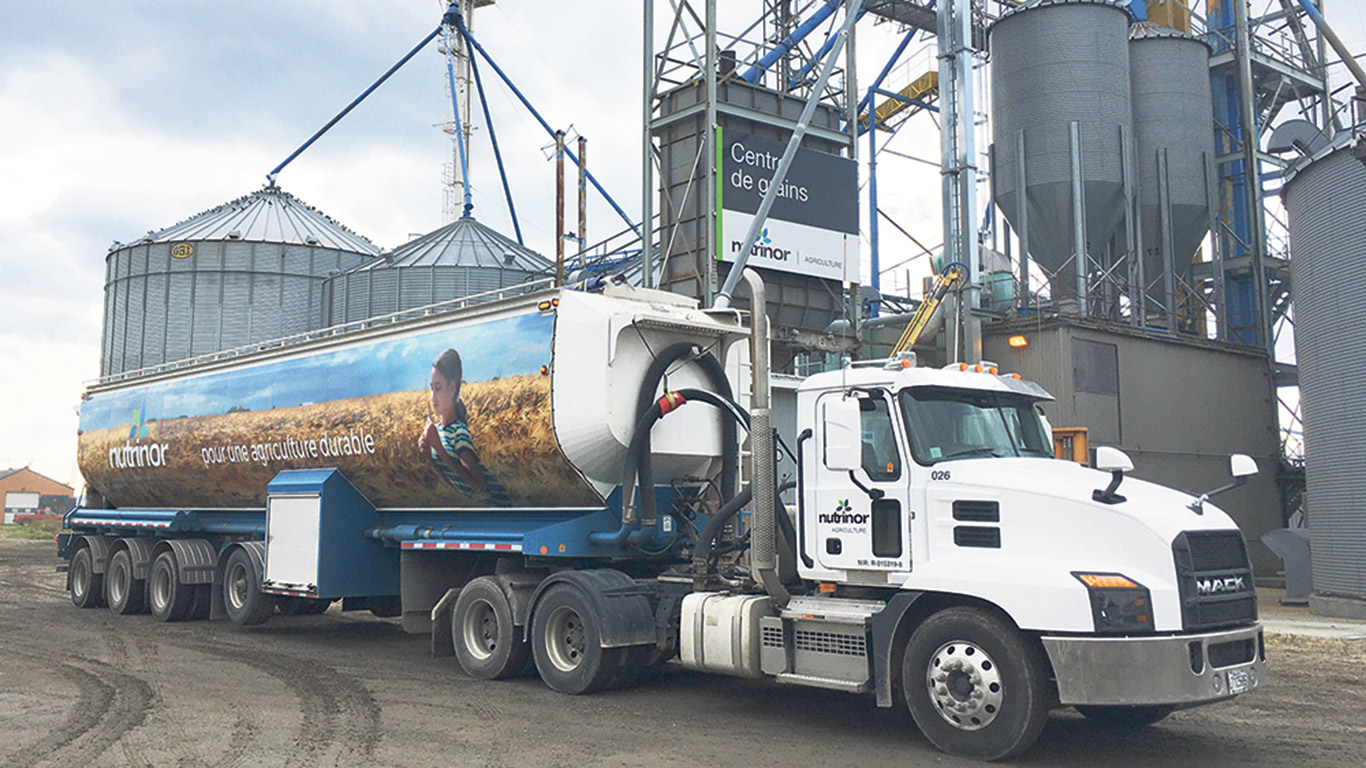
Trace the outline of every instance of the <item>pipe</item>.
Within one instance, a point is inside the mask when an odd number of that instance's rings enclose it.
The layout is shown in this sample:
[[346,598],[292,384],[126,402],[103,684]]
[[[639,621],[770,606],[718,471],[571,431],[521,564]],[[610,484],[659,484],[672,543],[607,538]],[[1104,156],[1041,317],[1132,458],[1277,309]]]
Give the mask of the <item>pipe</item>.
[[266,175],[270,186],[275,186],[275,176],[358,105],[437,36],[446,24],[451,23],[452,13],[456,9],[453,4],[443,18],[442,23],[347,106],[314,134],[309,139]]
[[[510,79],[486,51],[473,37],[463,23],[463,18],[456,12],[457,28],[461,31],[469,45],[484,58],[513,93],[547,133],[553,136],[555,132]],[[587,179],[636,234],[640,235],[640,230],[636,225],[625,213],[591,173],[587,173]],[[578,160],[573,153],[566,150],[569,160],[577,164]]]
[[827,0],[826,5],[818,9],[784,40],[760,58],[758,62],[739,77],[749,83],[757,83],[759,77],[770,66],[788,53],[803,40],[825,20],[831,16],[843,0]]
[[839,34],[840,41],[822,66],[821,74],[811,93],[795,126],[792,135],[760,205],[751,222],[745,238],[741,242],[741,250],[713,304],[715,308],[725,309],[730,307],[730,299],[768,214],[777,198],[777,192],[781,187],[812,117],[817,103],[828,82],[837,58],[835,54],[843,46],[858,15],[863,0],[849,0],[848,14]]
[[452,105],[460,167],[463,198],[462,219],[470,218],[473,205],[472,200],[472,195],[469,184],[468,163],[464,135],[464,126],[458,102],[458,93],[455,80],[453,62],[449,44],[447,44],[447,66],[449,85],[451,92]]
[[488,131],[492,148],[498,168],[515,234],[519,245],[525,245],[519,223],[500,149],[496,136],[495,126],[490,113],[476,59],[473,55],[468,57]]
[[751,450],[751,486],[754,490],[753,524],[750,555],[751,565],[768,594],[782,606],[791,598],[776,572],[776,483],[775,450],[770,405],[770,367],[768,353],[769,344],[765,286],[759,274],[751,269],[745,269],[742,274],[750,290],[751,322],[751,362],[752,382],[750,444]]
[[586,185],[585,181],[586,163],[586,139],[580,135],[578,139],[579,154],[578,195],[578,223],[577,238],[580,264],[582,263],[586,240]]
[[1366,91],[1366,72],[1332,29],[1318,10],[1309,0],[1298,0],[1299,4],[1311,19],[1358,82],[1358,91]]
[[565,132],[558,129],[555,133],[556,185],[556,286],[562,286],[564,282],[564,183]]

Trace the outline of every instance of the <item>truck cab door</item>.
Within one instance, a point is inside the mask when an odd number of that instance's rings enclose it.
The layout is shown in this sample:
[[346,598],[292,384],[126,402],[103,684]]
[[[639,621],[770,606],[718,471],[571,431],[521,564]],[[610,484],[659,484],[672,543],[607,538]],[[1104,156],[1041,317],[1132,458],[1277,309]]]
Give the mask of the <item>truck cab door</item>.
[[[879,391],[862,391],[849,394],[830,392],[818,399],[814,449],[808,464],[804,487],[806,547],[821,569],[853,571],[910,571],[909,486],[903,438],[893,417],[895,409],[887,395]],[[849,439],[856,440],[858,450],[850,452]]]

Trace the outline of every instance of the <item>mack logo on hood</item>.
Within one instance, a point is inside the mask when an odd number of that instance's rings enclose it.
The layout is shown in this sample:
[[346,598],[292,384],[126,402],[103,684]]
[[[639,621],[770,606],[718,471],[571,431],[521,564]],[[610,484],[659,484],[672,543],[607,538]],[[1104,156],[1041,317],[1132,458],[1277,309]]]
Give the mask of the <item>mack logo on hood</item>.
[[1243,592],[1248,589],[1243,575],[1235,577],[1228,577],[1205,579],[1197,579],[1197,588],[1200,595],[1230,594]]

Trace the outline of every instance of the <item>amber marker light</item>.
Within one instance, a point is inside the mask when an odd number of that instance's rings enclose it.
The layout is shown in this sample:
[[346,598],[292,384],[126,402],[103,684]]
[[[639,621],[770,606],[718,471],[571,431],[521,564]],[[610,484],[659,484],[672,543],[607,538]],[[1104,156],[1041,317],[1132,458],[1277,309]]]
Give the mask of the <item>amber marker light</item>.
[[1017,334],[1009,337],[1007,343],[1011,348],[1020,349],[1026,348],[1029,344],[1029,342],[1026,336]]
[[1138,588],[1138,585],[1126,577],[1116,574],[1075,574],[1077,578],[1088,587],[1105,589],[1110,588]]

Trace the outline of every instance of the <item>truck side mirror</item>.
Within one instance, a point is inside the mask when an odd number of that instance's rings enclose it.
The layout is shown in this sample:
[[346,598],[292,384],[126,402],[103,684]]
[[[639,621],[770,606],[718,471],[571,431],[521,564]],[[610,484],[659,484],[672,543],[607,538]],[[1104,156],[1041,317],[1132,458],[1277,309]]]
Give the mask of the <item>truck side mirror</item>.
[[1096,448],[1096,469],[1103,471],[1125,473],[1132,471],[1133,466],[1131,459],[1122,451],[1116,448],[1108,446],[1104,446]]
[[829,469],[842,472],[855,470],[862,465],[861,419],[858,399],[852,398],[831,398],[824,403],[823,418],[823,432],[824,436],[823,455],[824,464]]
[[1104,489],[1094,489],[1092,496],[1093,500],[1106,504],[1115,504],[1125,502],[1127,498],[1116,493],[1125,473],[1132,471],[1133,467],[1131,459],[1122,451],[1113,447],[1103,446],[1096,449],[1096,468],[1103,471],[1109,471],[1112,475],[1111,483]]
[[1257,474],[1259,470],[1254,459],[1248,455],[1242,454],[1232,454],[1230,458],[1230,471],[1232,476],[1236,478],[1242,478]]

